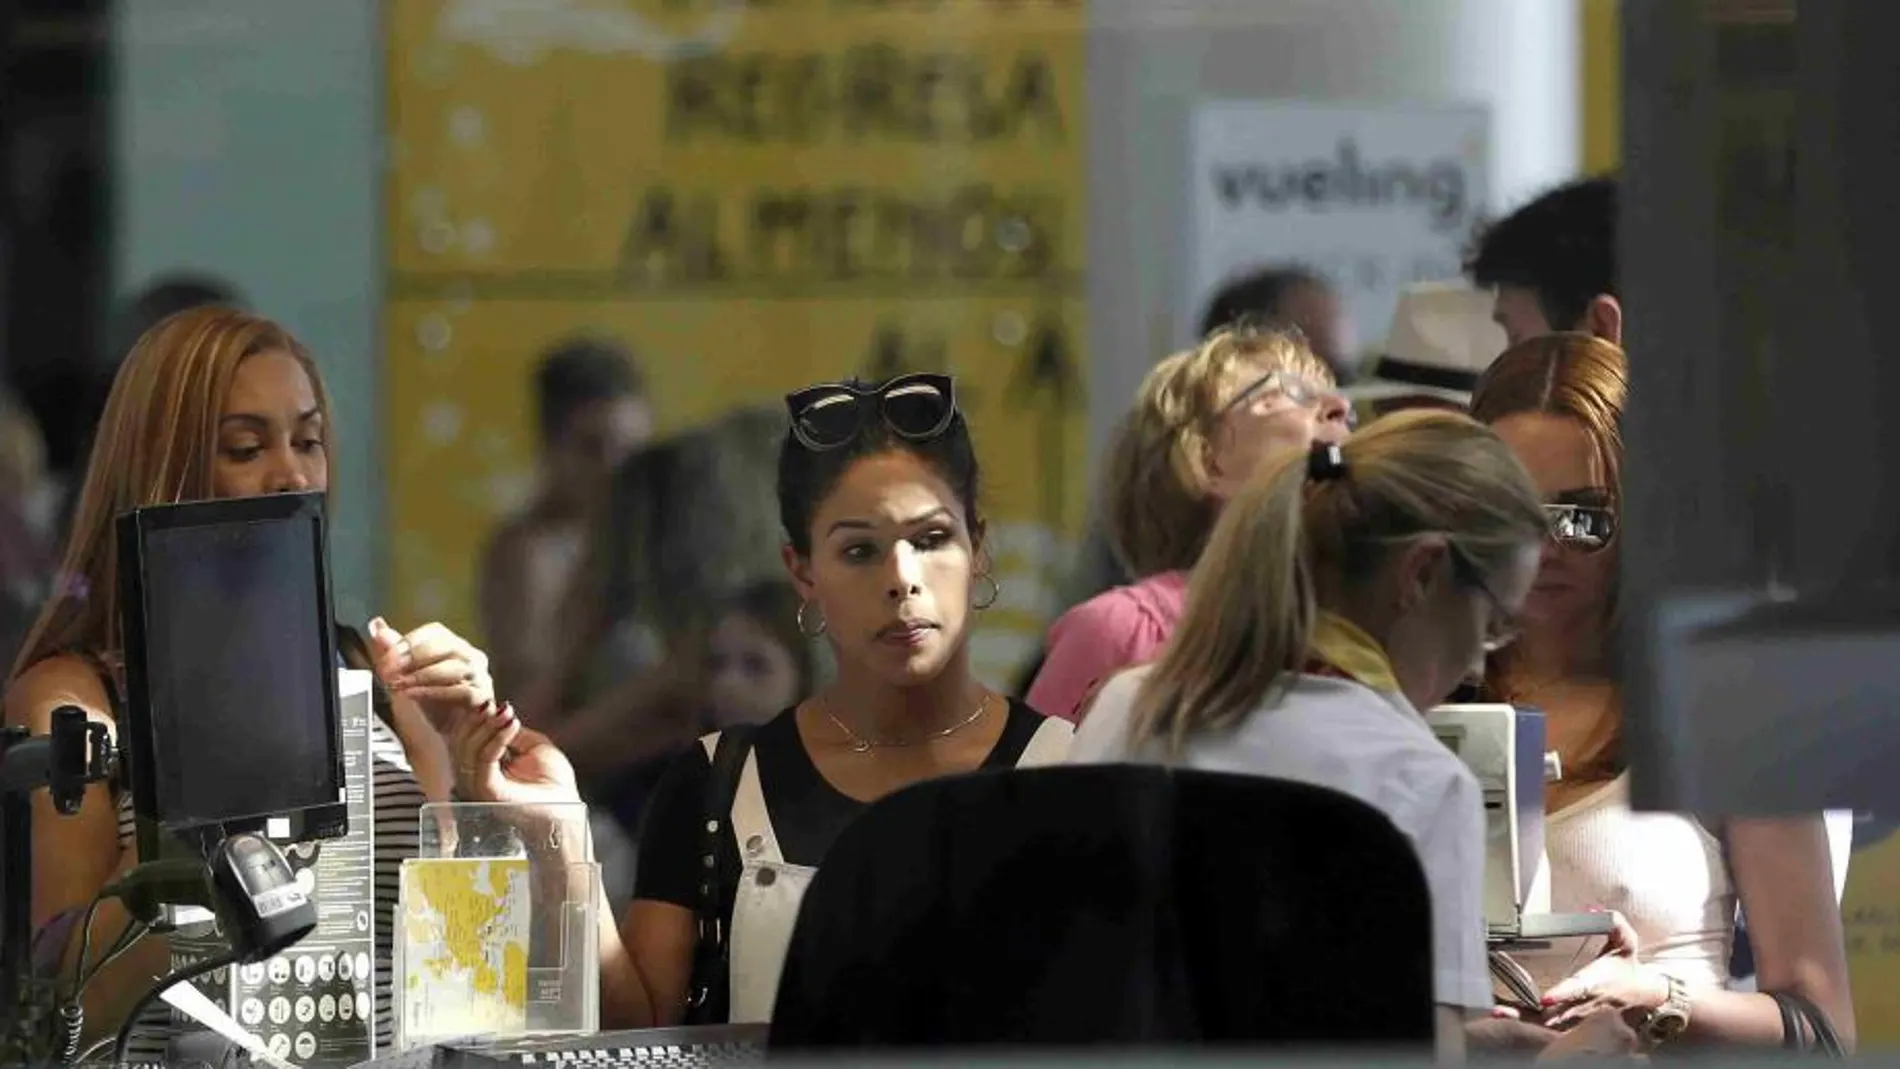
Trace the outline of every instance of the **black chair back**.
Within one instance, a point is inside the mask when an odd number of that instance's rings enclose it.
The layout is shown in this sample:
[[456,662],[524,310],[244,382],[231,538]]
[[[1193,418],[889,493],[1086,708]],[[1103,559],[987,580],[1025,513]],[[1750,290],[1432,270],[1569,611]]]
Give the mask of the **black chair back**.
[[1430,1043],[1433,1034],[1432,931],[1429,892],[1411,844],[1379,811],[1349,796],[1323,788],[1263,777],[1130,766],[1070,766],[974,774],[918,784],[871,806],[835,843],[808,891],[784,966],[771,1034],[774,1052],[840,1047],[1190,1043],[1406,1047]]

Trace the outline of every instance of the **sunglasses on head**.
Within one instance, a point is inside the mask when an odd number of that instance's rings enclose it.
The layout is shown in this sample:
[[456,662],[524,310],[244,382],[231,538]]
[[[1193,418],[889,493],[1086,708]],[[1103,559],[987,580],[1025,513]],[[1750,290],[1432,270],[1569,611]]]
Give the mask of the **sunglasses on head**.
[[1551,503],[1544,506],[1550,537],[1561,545],[1585,553],[1595,553],[1608,547],[1614,539],[1616,532],[1616,512],[1608,506],[1567,503]]
[[843,382],[819,384],[796,391],[786,397],[793,437],[808,450],[825,451],[844,447],[857,438],[871,419],[881,419],[892,432],[905,440],[920,441],[936,438],[947,430],[957,413],[951,376],[933,373],[917,373],[897,377],[877,385]]

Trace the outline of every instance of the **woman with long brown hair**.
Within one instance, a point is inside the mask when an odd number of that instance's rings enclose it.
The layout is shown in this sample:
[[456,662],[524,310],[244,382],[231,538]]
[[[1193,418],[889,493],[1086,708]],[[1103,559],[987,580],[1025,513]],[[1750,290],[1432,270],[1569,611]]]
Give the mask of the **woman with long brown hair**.
[[1568,978],[1569,956],[1525,955],[1520,959],[1547,990],[1545,1001],[1556,1024],[1610,1009],[1644,1025],[1651,1038],[1775,1045],[1785,1041],[1781,1009],[1769,995],[1726,990],[1737,899],[1747,913],[1761,989],[1799,996],[1820,1007],[1851,1047],[1854,1024],[1827,834],[1822,817],[1734,820],[1709,828],[1690,815],[1631,813],[1622,747],[1622,694],[1614,665],[1619,623],[1617,558],[1623,457],[1620,423],[1628,386],[1625,355],[1612,344],[1586,334],[1554,334],[1523,342],[1503,354],[1478,385],[1472,411],[1512,447],[1540,487],[1550,528],[1536,581],[1525,603],[1521,640],[1490,658],[1485,683],[1493,698],[1542,709],[1563,775],[1546,793],[1552,908],[1562,913],[1605,908],[1621,915],[1617,938],[1605,954]]
[[[330,407],[321,377],[308,352],[278,324],[236,310],[206,307],[170,316],[138,338],[118,373],[101,420],[60,569],[60,586],[44,607],[15,664],[5,695],[5,723],[45,734],[55,708],[74,704],[95,721],[114,728],[121,699],[123,644],[119,625],[116,516],[137,507],[288,492],[322,492],[328,490]],[[379,694],[371,734],[375,809],[378,963],[375,969],[379,1035],[388,1033],[388,939],[400,861],[416,852],[418,807],[447,797],[453,778],[445,745],[435,728],[465,711],[494,707],[484,654],[436,623],[401,635],[378,619],[367,638],[340,628],[339,645],[349,666],[374,670],[388,691]],[[36,928],[89,907],[103,886],[137,864],[129,794],[116,784],[91,787],[77,816],[59,817],[43,794],[35,799],[32,916]],[[148,936],[90,980],[84,1004],[88,1022],[115,1027],[170,960],[165,940]],[[164,1060],[166,1011],[162,1005],[141,1020],[131,1052],[138,1061]],[[116,900],[98,908],[92,946],[109,946],[131,921]]]

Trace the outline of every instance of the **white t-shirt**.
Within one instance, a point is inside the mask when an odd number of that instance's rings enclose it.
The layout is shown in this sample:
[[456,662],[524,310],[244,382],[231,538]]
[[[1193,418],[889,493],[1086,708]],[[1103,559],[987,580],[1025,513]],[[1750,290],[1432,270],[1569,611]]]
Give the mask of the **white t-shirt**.
[[[1545,838],[1550,867],[1551,911],[1575,914],[1590,909],[1612,909],[1622,914],[1637,932],[1643,960],[1662,969],[1693,990],[1723,987],[1728,981],[1735,922],[1735,897],[1720,843],[1692,815],[1630,810],[1627,773],[1546,817]],[[1541,990],[1549,988],[1588,962],[1579,960],[1573,940],[1560,940],[1549,949],[1512,951],[1512,957],[1527,969]]]
[[[1192,739],[1176,764],[1195,769],[1265,776],[1326,787],[1357,798],[1380,810],[1415,845],[1432,897],[1435,1002],[1480,1010],[1493,1006],[1483,910],[1484,826],[1482,795],[1474,775],[1433,733],[1403,695],[1380,693],[1352,681],[1302,674],[1278,701],[1260,708],[1231,731]],[[1137,690],[1150,669],[1141,666],[1108,680],[1073,738],[1070,763],[1164,762],[1167,758],[1157,744],[1130,747],[1129,732]]]

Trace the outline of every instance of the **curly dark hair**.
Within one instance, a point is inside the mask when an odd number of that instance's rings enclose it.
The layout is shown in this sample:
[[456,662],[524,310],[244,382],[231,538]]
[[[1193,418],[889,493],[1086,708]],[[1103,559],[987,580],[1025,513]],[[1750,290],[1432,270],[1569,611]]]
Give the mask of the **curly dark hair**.
[[1617,253],[1618,181],[1610,175],[1571,182],[1552,189],[1481,231],[1466,261],[1465,272],[1480,286],[1510,285],[1531,289],[1552,328],[1567,331],[1581,321],[1595,296],[1619,294]]

